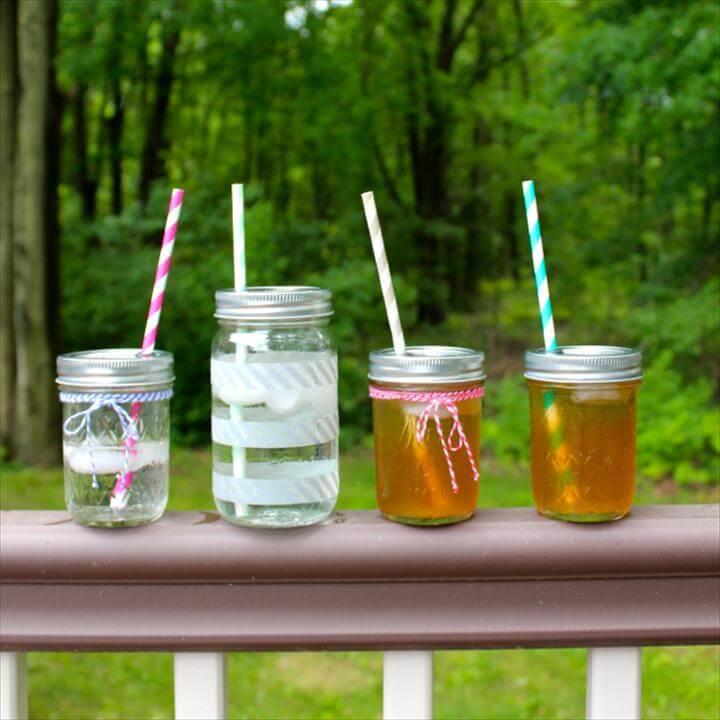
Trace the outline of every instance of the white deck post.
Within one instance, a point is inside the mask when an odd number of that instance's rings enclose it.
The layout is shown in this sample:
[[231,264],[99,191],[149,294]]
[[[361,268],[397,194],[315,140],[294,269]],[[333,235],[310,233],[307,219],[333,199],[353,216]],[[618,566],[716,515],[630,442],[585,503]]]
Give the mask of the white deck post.
[[176,653],[174,657],[174,682],[175,716],[176,720],[226,720],[226,657],[224,653],[199,653]]
[[383,706],[383,720],[433,720],[433,651],[389,651],[384,653]]
[[587,720],[641,720],[641,647],[618,647],[616,648],[589,648],[587,655],[587,671],[586,716]]
[[0,720],[27,720],[28,716],[27,667],[26,653],[17,652],[0,652]]

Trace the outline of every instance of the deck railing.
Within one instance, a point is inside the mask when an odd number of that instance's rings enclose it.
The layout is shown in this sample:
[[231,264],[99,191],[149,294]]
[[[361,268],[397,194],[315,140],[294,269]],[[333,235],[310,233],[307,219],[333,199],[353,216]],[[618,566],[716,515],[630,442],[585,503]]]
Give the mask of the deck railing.
[[1,513],[0,560],[0,603],[1,613],[0,718],[10,720],[27,716],[26,653],[34,651],[171,651],[175,653],[175,717],[211,720],[226,717],[225,652],[281,650],[384,650],[384,718],[432,718],[434,649],[587,647],[587,717],[596,720],[640,718],[640,647],[648,644],[713,644],[720,641],[720,509],[717,505],[638,507],[627,520],[592,528],[544,520],[531,509],[481,510],[472,521],[446,528],[418,529],[385,522],[374,512],[344,512],[317,527],[273,532],[242,530],[218,521],[216,513],[169,513],[155,525],[120,531],[86,529],[73,524],[64,512],[11,512]]

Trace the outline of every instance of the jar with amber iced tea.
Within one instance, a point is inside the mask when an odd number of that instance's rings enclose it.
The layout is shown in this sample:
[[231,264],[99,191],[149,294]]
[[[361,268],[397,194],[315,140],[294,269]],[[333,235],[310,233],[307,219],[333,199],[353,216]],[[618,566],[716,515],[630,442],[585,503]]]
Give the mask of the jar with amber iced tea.
[[414,525],[440,525],[456,523],[472,517],[477,503],[479,475],[479,453],[482,401],[484,386],[483,353],[464,348],[437,346],[413,346],[400,356],[390,349],[370,353],[370,394],[372,401],[375,453],[377,502],[382,513],[391,520]]
[[602,522],[621,518],[629,512],[634,496],[636,441],[636,398],[641,379],[641,352],[632,349],[610,346],[565,346],[549,352],[541,348],[526,352],[526,377],[528,381],[530,401],[532,486],[537,510],[544,516],[573,522]]

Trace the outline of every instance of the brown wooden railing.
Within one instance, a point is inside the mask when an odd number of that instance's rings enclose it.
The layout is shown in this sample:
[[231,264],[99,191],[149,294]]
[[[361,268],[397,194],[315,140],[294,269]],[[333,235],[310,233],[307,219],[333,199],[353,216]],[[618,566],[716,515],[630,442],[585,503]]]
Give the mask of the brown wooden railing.
[[[177,652],[176,675],[187,679],[175,686],[177,717],[223,717],[224,651],[356,649],[386,650],[385,717],[427,717],[431,714],[432,649],[450,648],[589,647],[588,717],[631,717],[639,714],[639,645],[711,643],[720,642],[720,508],[716,505],[637,507],[625,521],[599,526],[580,526],[544,520],[531,509],[481,510],[472,521],[446,528],[420,529],[391,524],[372,512],[342,512],[320,527],[270,532],[235,528],[219,520],[216,512],[170,513],[153,525],[127,530],[95,530],[78,527],[62,512],[5,512],[0,515],[0,638],[6,681],[16,683],[6,717],[22,715],[22,653],[41,650],[133,650]],[[203,676],[203,688],[187,678]]]

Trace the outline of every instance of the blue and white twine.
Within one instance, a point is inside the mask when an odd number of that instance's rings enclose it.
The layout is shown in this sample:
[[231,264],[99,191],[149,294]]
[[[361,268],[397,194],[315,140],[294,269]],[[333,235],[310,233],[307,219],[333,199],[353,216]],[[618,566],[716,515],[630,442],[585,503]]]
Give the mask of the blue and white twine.
[[122,438],[124,450],[124,458],[123,473],[127,474],[128,470],[130,449],[128,440],[132,439],[138,441],[140,436],[137,426],[137,422],[132,416],[122,405],[130,403],[144,403],[171,399],[173,393],[172,389],[158,391],[127,393],[97,393],[59,392],[60,402],[67,403],[89,403],[88,407],[69,416],[62,425],[65,435],[73,437],[85,432],[85,444],[92,469],[92,486],[94,490],[98,488],[97,474],[93,458],[92,448],[96,440],[92,427],[91,418],[96,411],[107,407],[112,409],[117,416],[122,428]]

